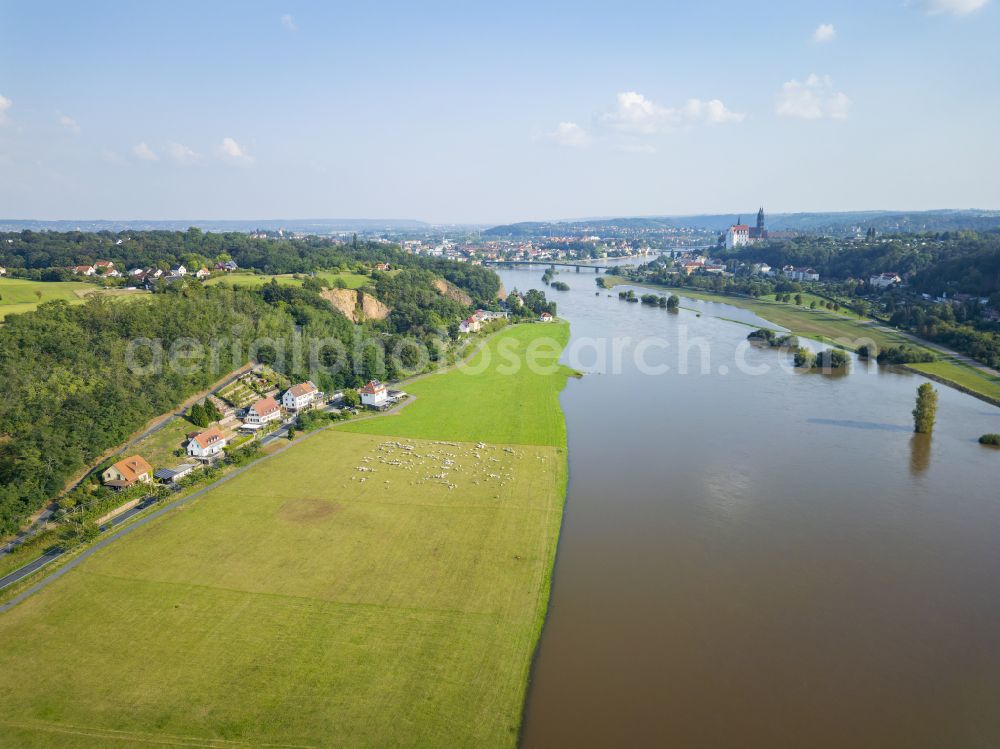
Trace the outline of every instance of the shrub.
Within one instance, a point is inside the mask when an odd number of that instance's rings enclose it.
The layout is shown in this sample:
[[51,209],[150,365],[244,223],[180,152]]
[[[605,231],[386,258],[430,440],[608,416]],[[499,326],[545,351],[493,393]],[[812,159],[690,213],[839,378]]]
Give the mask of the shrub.
[[985,445],[996,446],[1000,447],[1000,434],[990,433],[982,435],[979,439],[979,443]]

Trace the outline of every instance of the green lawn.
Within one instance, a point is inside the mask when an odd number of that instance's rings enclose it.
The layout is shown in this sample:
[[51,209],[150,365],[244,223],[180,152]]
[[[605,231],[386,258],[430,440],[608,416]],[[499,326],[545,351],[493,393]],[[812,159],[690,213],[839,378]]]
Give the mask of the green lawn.
[[100,287],[93,284],[78,282],[41,282],[7,278],[0,278],[0,321],[7,315],[32,311],[41,303],[58,299],[78,303],[88,294],[100,291]]
[[[349,423],[337,428],[347,431],[374,434],[390,434],[417,438],[499,442],[503,443],[561,445],[565,444],[565,424],[556,396],[570,370],[557,364],[559,356],[569,337],[569,325],[561,323],[512,326],[499,333],[464,367],[442,374],[433,374],[405,386],[406,392],[416,396],[416,400],[396,415],[385,418]],[[523,363],[530,346],[534,349],[536,360],[545,373],[536,373]],[[508,361],[520,362],[517,374],[509,374]],[[558,387],[553,388],[553,380],[558,380]]]
[[139,454],[146,459],[154,469],[170,468],[185,461],[184,457],[174,456],[174,451],[182,447],[188,432],[200,430],[185,418],[177,418],[172,420],[164,427],[127,450],[127,455]]
[[933,362],[907,365],[910,369],[947,380],[956,384],[965,389],[988,396],[1000,405],[1000,378],[992,377],[965,364],[949,360],[941,360]]
[[[226,275],[214,277],[206,281],[206,285],[213,285],[223,283],[227,283],[238,286],[259,286],[270,283],[272,279],[276,279],[280,285],[300,285],[303,281],[291,275],[261,275],[246,273],[234,273]],[[331,285],[338,279],[343,281],[348,288],[359,288],[372,282],[370,276],[349,272],[343,272],[321,271],[316,274],[317,278],[326,284]]]
[[[132,745],[431,746],[468,747],[515,746],[530,662],[544,617],[565,491],[565,439],[557,397],[568,373],[499,375],[495,362],[478,376],[453,372],[412,384],[421,397],[400,415],[371,420],[393,436],[359,434],[337,428],[314,434],[201,498],[116,542],[0,618],[0,673],[18,677],[0,679],[0,743],[29,747]],[[529,325],[506,330],[490,342],[489,350],[525,346],[538,335],[566,341],[566,326]],[[428,439],[403,438],[402,433],[422,432]]]

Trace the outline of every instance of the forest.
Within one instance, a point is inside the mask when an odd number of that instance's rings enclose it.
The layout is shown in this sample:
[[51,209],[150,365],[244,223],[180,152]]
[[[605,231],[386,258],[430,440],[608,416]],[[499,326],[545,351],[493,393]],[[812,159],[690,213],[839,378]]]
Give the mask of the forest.
[[865,241],[836,239],[829,237],[801,237],[784,242],[771,242],[743,247],[722,253],[724,259],[734,259],[746,262],[764,262],[779,269],[785,265],[815,268],[823,279],[841,280],[851,278],[867,279],[872,275],[884,272],[898,272],[916,291],[933,295],[964,293],[987,297],[1000,292],[1000,231],[977,233],[967,231],[883,236],[869,236]]

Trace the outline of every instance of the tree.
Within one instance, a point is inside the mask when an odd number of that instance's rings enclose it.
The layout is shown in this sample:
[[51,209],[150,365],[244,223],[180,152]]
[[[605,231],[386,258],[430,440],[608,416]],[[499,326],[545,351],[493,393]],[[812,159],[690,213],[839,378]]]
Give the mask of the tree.
[[188,415],[188,419],[196,426],[204,428],[210,425],[210,419],[206,410],[205,406],[200,403],[196,403],[190,408]]
[[938,397],[937,392],[930,383],[924,383],[918,387],[916,405],[912,413],[914,418],[914,431],[918,433],[931,434],[935,422]]
[[671,295],[667,300],[666,306],[668,310],[672,311],[676,311],[679,307],[680,302],[680,298],[676,295]]
[[344,390],[343,399],[344,405],[349,408],[355,408],[360,405],[360,396],[357,390],[352,389]]

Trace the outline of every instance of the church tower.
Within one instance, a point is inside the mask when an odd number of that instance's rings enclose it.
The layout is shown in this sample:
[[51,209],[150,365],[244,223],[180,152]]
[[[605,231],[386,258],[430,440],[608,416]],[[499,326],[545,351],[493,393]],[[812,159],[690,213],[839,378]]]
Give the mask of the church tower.
[[765,228],[765,216],[763,207],[760,207],[757,215],[756,226],[757,230],[762,234]]

